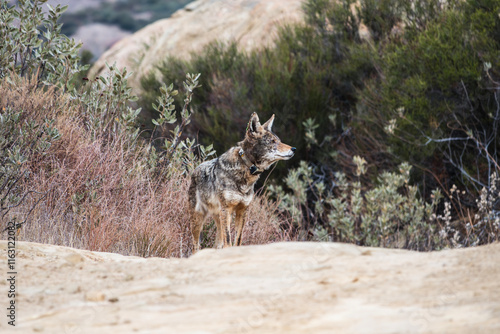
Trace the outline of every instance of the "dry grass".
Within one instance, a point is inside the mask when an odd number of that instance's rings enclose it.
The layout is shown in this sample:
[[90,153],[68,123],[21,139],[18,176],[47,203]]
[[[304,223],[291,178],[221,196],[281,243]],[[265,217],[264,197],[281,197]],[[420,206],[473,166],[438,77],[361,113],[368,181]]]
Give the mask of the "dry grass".
[[[29,241],[54,244],[98,251],[115,252],[127,255],[170,257],[184,257],[190,255],[191,239],[187,206],[187,191],[190,180],[179,172],[163,182],[158,181],[145,162],[148,154],[144,145],[130,145],[126,136],[116,135],[112,141],[101,139],[92,139],[86,129],[83,118],[62,99],[51,92],[34,91],[28,87],[15,90],[3,83],[0,93],[10,94],[8,99],[2,99],[0,108],[6,105],[24,110],[27,117],[41,119],[40,115],[53,115],[56,119],[56,125],[62,138],[55,142],[44,156],[33,157],[26,167],[30,173],[29,179],[24,183],[24,188],[46,194],[29,197],[13,214],[24,214],[43,196],[43,200],[38,204],[24,227],[20,229],[19,239]],[[282,227],[286,222],[278,218],[276,207],[263,197],[258,197],[251,206],[248,221],[244,234],[244,244],[260,244],[291,239]],[[206,246],[212,246],[214,230],[208,223],[205,230]]]

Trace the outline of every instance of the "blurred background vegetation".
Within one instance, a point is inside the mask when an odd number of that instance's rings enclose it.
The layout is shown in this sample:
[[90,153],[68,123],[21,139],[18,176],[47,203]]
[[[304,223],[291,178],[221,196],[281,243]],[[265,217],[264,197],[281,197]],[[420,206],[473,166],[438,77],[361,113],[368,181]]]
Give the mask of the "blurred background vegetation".
[[[186,74],[181,86],[163,86],[160,90],[164,95],[156,102],[159,113],[156,130],[165,134],[164,123],[177,125],[177,131],[160,138],[141,139],[137,120],[140,110],[134,103],[137,99],[128,84],[129,72],[109,65],[107,74],[94,78],[86,78],[88,55],[79,53],[81,45],[62,33],[61,17],[69,7],[59,5],[42,9],[47,0],[19,0],[16,7],[4,0],[0,0],[0,68],[0,235],[5,235],[7,223],[13,222],[16,227],[17,240],[30,241],[139,256],[184,257],[191,255],[191,239],[187,198],[190,171],[214,153],[211,147],[198,145],[190,138],[181,138],[180,134],[189,123],[192,111],[189,107],[192,97],[196,98],[199,74]],[[250,207],[251,216],[243,235],[245,244],[259,244],[293,239],[286,219],[281,217],[277,205],[264,196],[258,196]],[[215,224],[208,223],[202,237],[204,247],[212,247],[215,237]],[[185,98],[178,115],[173,100],[164,94],[177,94]]]
[[[186,249],[188,217],[178,209],[185,208],[189,171],[213,153],[211,143],[219,155],[241,139],[251,112],[257,111],[262,120],[276,114],[274,129],[285,143],[298,147],[294,159],[277,165],[264,187],[261,179],[249,236],[250,244],[292,239],[350,242],[361,245],[427,250],[478,245],[499,240],[500,232],[499,158],[500,86],[500,0],[433,1],[373,0],[305,0],[306,21],[302,24],[283,27],[274,46],[250,53],[241,52],[235,44],[213,43],[187,60],[169,58],[157,66],[161,76],[150,75],[142,78],[143,93],[135,100],[126,84],[127,74],[111,67],[110,77],[83,79],[81,66],[90,56],[78,56],[79,46],[62,35],[63,8],[49,12],[50,21],[43,21],[41,10],[34,17],[18,12],[28,34],[20,34],[10,25],[9,11],[2,11],[4,45],[0,46],[0,88],[13,94],[10,99],[0,99],[4,123],[14,130],[3,133],[0,178],[1,209],[12,215],[14,206],[29,213],[35,202],[24,202],[24,195],[33,190],[51,200],[39,204],[31,216],[34,222],[25,237],[42,242],[38,228],[47,229],[53,219],[66,228],[52,232],[61,234],[57,242],[68,240],[81,247],[145,255],[182,256],[190,254]],[[187,91],[174,95],[171,87],[183,87],[187,73],[202,73],[188,113],[160,114],[172,105],[182,105]],[[42,101],[58,96],[49,114],[59,120],[50,124],[40,109],[20,104],[18,94]],[[189,114],[189,127],[152,126],[164,119],[183,120]],[[80,180],[69,190],[65,188],[77,167]],[[51,34],[42,36],[35,31],[43,23]],[[49,133],[42,147],[31,144]],[[145,2],[138,6],[154,6],[157,2]],[[213,236],[210,231],[204,238],[208,242]],[[16,93],[15,85],[25,88]]]

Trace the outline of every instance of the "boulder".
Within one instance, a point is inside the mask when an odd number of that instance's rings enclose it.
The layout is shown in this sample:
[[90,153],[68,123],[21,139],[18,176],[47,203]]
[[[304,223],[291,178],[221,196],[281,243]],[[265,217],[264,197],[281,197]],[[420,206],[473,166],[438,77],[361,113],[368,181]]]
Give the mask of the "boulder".
[[303,20],[302,0],[196,0],[175,13],[169,18],[157,21],[147,26],[130,36],[119,41],[103,54],[94,65],[90,73],[91,77],[103,73],[106,69],[105,63],[111,64],[116,63],[119,68],[125,67],[134,73],[129,80],[129,84],[135,89],[139,89],[140,77],[149,72],[158,64],[166,60],[169,55],[188,59],[193,52],[200,52],[205,45],[216,40],[224,42],[236,41],[241,49],[249,51],[271,44],[277,36],[278,26]]

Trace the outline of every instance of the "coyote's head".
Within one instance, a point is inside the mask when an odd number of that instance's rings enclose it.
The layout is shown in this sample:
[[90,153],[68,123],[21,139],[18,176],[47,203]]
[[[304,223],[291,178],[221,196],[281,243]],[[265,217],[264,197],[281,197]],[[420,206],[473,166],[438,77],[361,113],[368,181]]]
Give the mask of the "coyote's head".
[[274,121],[275,115],[262,125],[260,124],[259,119],[256,113],[253,113],[248,124],[244,140],[237,144],[242,148],[241,155],[245,154],[247,159],[258,168],[264,170],[270,167],[275,162],[279,160],[289,160],[294,154],[296,148],[283,143],[277,135],[272,132],[272,126]]

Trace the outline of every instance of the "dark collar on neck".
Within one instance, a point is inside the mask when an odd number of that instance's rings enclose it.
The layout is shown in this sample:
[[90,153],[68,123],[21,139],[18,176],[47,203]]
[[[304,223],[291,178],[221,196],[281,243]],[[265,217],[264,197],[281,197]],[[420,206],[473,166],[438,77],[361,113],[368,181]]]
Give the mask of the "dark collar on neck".
[[261,174],[264,170],[259,168],[253,163],[251,161],[245,154],[243,148],[240,148],[238,153],[240,157],[244,163],[249,169],[251,175],[257,175]]

